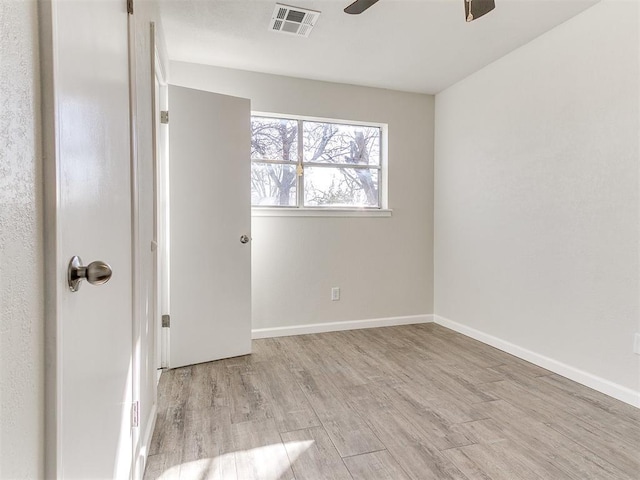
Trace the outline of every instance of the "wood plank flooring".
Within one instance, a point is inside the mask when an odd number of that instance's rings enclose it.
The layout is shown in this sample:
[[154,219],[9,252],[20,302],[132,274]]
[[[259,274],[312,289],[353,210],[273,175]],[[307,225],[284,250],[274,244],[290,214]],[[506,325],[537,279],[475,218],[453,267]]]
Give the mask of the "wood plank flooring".
[[255,340],[252,355],[171,370],[161,376],[159,391],[159,411],[144,480],[425,480],[429,479],[484,480],[586,480],[591,479],[640,480],[640,410],[438,325],[428,324]]

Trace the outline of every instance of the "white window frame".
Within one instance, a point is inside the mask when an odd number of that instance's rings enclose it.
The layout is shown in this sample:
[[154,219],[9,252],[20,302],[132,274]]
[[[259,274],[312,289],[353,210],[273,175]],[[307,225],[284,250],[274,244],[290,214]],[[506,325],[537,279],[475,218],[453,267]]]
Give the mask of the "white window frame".
[[[331,118],[306,116],[258,111],[252,111],[251,116],[286,119],[298,122],[298,161],[297,165],[302,164],[304,168],[308,166],[315,167],[335,167],[345,166],[353,169],[352,164],[330,164],[315,162],[304,162],[303,153],[303,143],[301,136],[303,121],[338,124],[343,125],[357,125],[380,128],[380,165],[378,169],[378,190],[379,206],[375,207],[304,206],[304,177],[298,177],[296,189],[297,200],[297,206],[251,206],[252,216],[258,217],[275,216],[341,217],[359,217],[363,216],[376,217],[388,217],[392,215],[392,211],[388,205],[388,168],[387,161],[388,125],[383,123],[369,122]],[[263,163],[284,163],[289,164],[293,162],[271,161],[266,161]],[[354,168],[363,168],[371,169],[371,166],[358,166]]]

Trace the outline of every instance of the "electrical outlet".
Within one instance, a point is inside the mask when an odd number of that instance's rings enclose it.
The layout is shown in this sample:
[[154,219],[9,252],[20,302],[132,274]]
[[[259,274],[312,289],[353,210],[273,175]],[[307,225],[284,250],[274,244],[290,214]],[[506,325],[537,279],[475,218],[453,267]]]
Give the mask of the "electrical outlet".
[[339,301],[340,299],[340,288],[338,287],[332,287],[331,292],[331,300],[334,301]]
[[634,338],[634,353],[640,355],[640,333],[635,333]]

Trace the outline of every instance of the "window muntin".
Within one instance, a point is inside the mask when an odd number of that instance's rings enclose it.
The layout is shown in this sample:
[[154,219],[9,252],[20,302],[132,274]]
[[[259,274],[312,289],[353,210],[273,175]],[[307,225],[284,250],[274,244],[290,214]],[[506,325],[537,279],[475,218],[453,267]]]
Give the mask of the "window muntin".
[[251,117],[252,135],[251,162],[251,190],[253,206],[327,208],[358,208],[381,209],[380,179],[381,175],[381,146],[382,130],[380,126],[351,124],[302,119],[278,118],[255,115]]

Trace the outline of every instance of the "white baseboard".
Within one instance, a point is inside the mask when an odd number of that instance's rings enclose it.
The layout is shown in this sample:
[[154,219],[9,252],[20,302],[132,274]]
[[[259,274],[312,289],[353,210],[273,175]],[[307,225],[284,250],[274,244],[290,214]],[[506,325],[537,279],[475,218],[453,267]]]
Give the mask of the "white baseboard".
[[369,328],[428,323],[433,322],[433,315],[427,314],[415,315],[350,321],[321,323],[314,324],[279,327],[256,329],[252,329],[252,338],[256,339],[320,333]]
[[464,325],[437,315],[433,315],[433,322],[501,350],[581,384],[631,405],[640,408],[640,392],[628,388],[561,362],[529,350],[509,342]]

